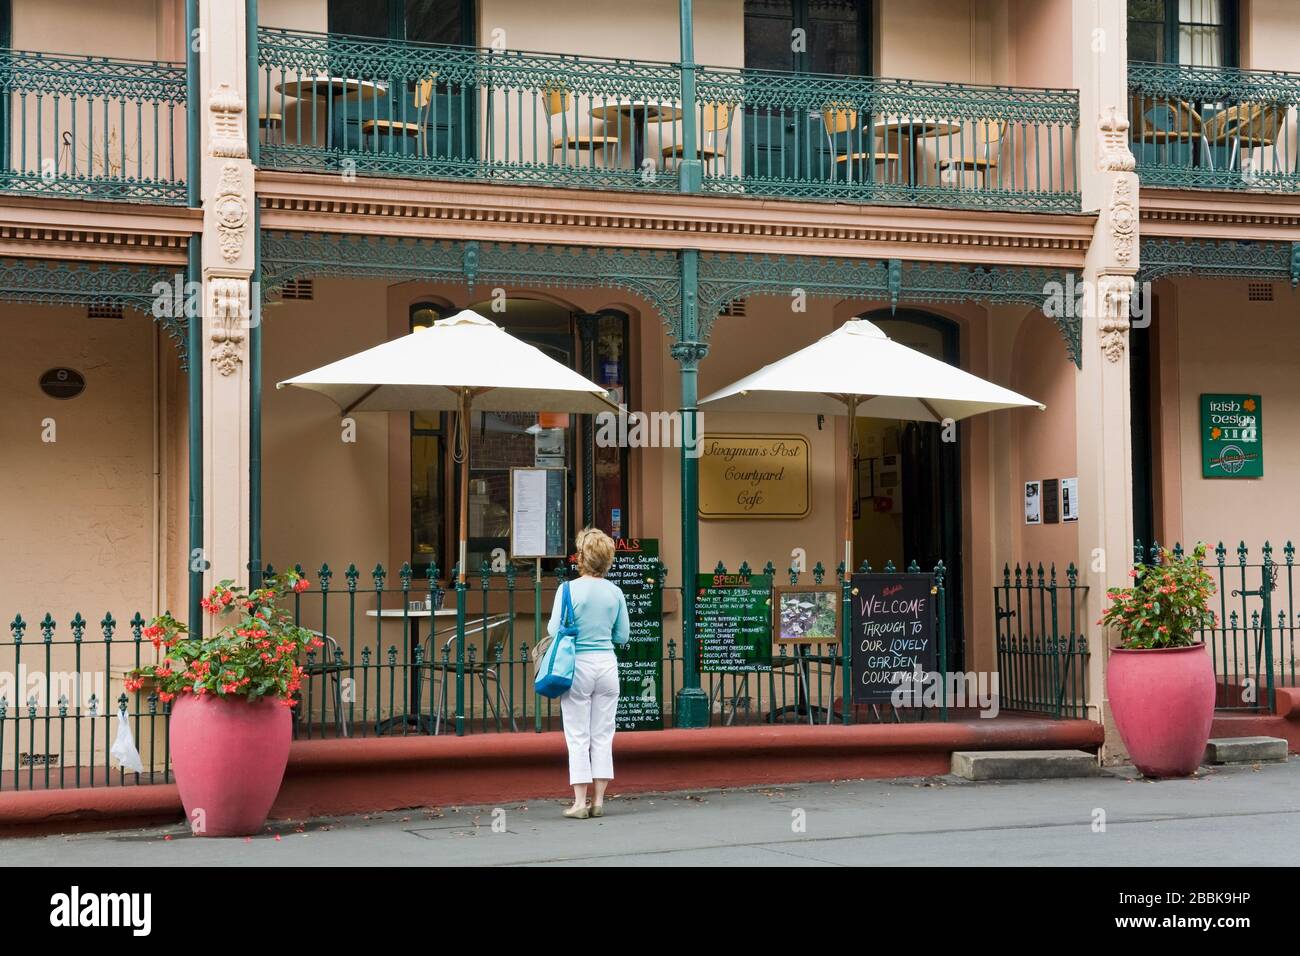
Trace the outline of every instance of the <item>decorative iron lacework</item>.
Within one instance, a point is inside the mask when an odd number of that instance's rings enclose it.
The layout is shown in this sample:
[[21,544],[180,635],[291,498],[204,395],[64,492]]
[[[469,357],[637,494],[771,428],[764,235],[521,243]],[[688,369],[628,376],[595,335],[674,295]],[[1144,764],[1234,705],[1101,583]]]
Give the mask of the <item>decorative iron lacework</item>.
[[681,291],[678,261],[676,254],[623,249],[508,244],[313,233],[264,231],[261,246],[263,296],[268,299],[277,298],[286,282],[298,278],[342,275],[467,283],[471,290],[478,285],[539,286],[557,288],[619,288],[643,298],[655,308],[670,329],[675,328],[680,311]]
[[177,151],[176,143],[184,141],[187,82],[185,64],[68,56],[0,49],[0,94],[7,105],[5,118],[11,155],[0,175],[0,191],[32,195],[70,195],[100,199],[183,204],[186,200],[184,145]]
[[[1130,135],[1135,144],[1137,170],[1144,185],[1270,192],[1300,192],[1300,173],[1291,167],[1292,135],[1288,130],[1290,110],[1300,105],[1300,73],[1139,62],[1129,63]],[[1257,158],[1246,171],[1241,155],[1234,158],[1232,146],[1244,139],[1242,150],[1247,156],[1258,150]]]
[[[699,258],[699,308],[701,335],[706,340],[715,317],[727,303],[751,294],[790,294],[797,288],[814,297],[881,297],[895,306],[902,302],[924,303],[978,301],[993,303],[1021,303],[1043,308],[1052,282],[1065,289],[1072,273],[1076,285],[1081,279],[1081,273],[1036,267],[990,267],[964,264],[842,259],[822,257],[777,257],[706,253]],[[1081,327],[1078,317],[1066,316],[1053,318],[1064,339],[1070,359],[1081,368]]]
[[1148,281],[1170,276],[1184,275],[1220,278],[1258,278],[1289,282],[1293,288],[1300,284],[1300,243],[1196,239],[1164,239],[1149,238],[1141,240],[1141,267],[1138,279]]
[[163,266],[132,266],[0,257],[0,300],[48,305],[111,306],[134,309],[159,321],[175,344],[184,368],[187,360],[186,342],[187,322],[186,317],[158,315],[155,306],[159,296],[159,283],[166,287],[168,295],[172,295],[178,273]]

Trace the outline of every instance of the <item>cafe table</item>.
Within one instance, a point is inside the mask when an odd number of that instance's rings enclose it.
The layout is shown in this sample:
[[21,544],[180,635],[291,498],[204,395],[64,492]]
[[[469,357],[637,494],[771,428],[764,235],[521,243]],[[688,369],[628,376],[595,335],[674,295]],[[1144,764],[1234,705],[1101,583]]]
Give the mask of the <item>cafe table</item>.
[[[274,86],[276,92],[298,100],[299,109],[309,101],[313,110],[321,99],[327,99],[332,102],[342,98],[346,103],[357,103],[357,120],[362,119],[360,104],[388,95],[387,85],[372,81],[326,75],[322,74],[283,81]],[[333,122],[326,120],[326,146],[331,149],[334,145]]]
[[[407,660],[410,664],[411,698],[413,712],[393,716],[381,722],[376,729],[378,734],[384,734],[396,727],[414,726],[420,731],[432,734],[435,730],[432,716],[422,714],[420,671],[414,667],[415,649],[420,646],[420,620],[457,616],[456,607],[444,607],[436,609],[398,607],[366,611],[367,616],[384,620],[409,620],[411,640]],[[431,653],[436,653],[437,648],[433,648]]]
[[[880,119],[872,124],[874,134],[882,138],[886,152],[898,151],[900,155],[907,155],[909,164],[905,181],[915,183],[918,164],[918,141],[922,139],[950,136],[960,132],[962,128],[961,124],[940,120],[922,120],[907,118]],[[904,151],[894,149],[900,144],[906,147]]]
[[683,111],[675,105],[628,99],[623,99],[603,103],[591,108],[590,114],[593,118],[604,121],[607,126],[613,122],[621,135],[629,123],[632,134],[632,146],[633,168],[640,170],[645,157],[645,141],[647,124],[651,121],[659,123],[675,121],[681,117]]

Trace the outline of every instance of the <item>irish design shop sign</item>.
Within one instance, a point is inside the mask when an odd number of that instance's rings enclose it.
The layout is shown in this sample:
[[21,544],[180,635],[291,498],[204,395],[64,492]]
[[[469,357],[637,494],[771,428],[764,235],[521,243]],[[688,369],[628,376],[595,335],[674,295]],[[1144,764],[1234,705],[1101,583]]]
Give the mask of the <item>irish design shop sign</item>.
[[1257,478],[1263,476],[1262,415],[1260,395],[1237,394],[1202,394],[1200,398],[1200,423],[1202,447],[1202,473],[1204,478]]
[[701,518],[724,519],[762,518],[802,518],[809,514],[810,506],[810,469],[808,440],[801,435],[707,434],[701,439],[699,475],[699,514]]

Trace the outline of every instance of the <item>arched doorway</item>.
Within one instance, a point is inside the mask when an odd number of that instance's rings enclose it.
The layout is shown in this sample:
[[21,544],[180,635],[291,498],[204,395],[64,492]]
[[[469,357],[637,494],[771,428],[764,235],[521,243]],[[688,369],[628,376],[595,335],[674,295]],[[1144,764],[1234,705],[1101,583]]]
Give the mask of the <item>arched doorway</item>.
[[[948,663],[951,670],[962,670],[964,658],[960,467],[959,444],[952,433],[946,442],[943,427],[936,423],[860,418],[856,425],[858,490],[855,511],[855,564],[867,559],[878,570],[891,560],[900,571],[914,561],[927,572],[941,559],[946,569],[946,617],[948,624]],[[952,321],[918,310],[878,310],[858,316],[874,323],[893,340],[949,364],[959,365],[959,327]]]

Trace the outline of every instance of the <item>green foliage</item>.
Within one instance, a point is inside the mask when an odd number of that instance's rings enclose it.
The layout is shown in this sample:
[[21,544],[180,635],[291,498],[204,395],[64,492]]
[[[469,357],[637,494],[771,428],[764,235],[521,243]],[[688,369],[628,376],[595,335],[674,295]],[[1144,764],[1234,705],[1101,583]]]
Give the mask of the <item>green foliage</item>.
[[138,690],[152,680],[165,703],[184,693],[205,696],[258,698],[275,695],[289,705],[300,687],[304,671],[297,661],[302,652],[319,648],[324,643],[313,632],[294,623],[292,614],[276,602],[306,589],[308,582],[292,571],[268,578],[261,587],[250,591],[225,579],[200,603],[211,617],[227,621],[208,637],[193,636],[187,626],[168,614],[157,616],[143,632],[163,657],[159,663],[134,669],[126,682],[127,690]]
[[1128,573],[1135,581],[1130,587],[1108,589],[1107,596],[1111,602],[1098,622],[1119,631],[1123,649],[1151,649],[1189,646],[1198,642],[1198,630],[1215,626],[1216,618],[1208,603],[1215,590],[1214,580],[1202,565],[1207,550],[1202,542],[1189,554],[1178,556],[1168,549],[1160,550],[1160,563],[1152,565],[1138,564]]

